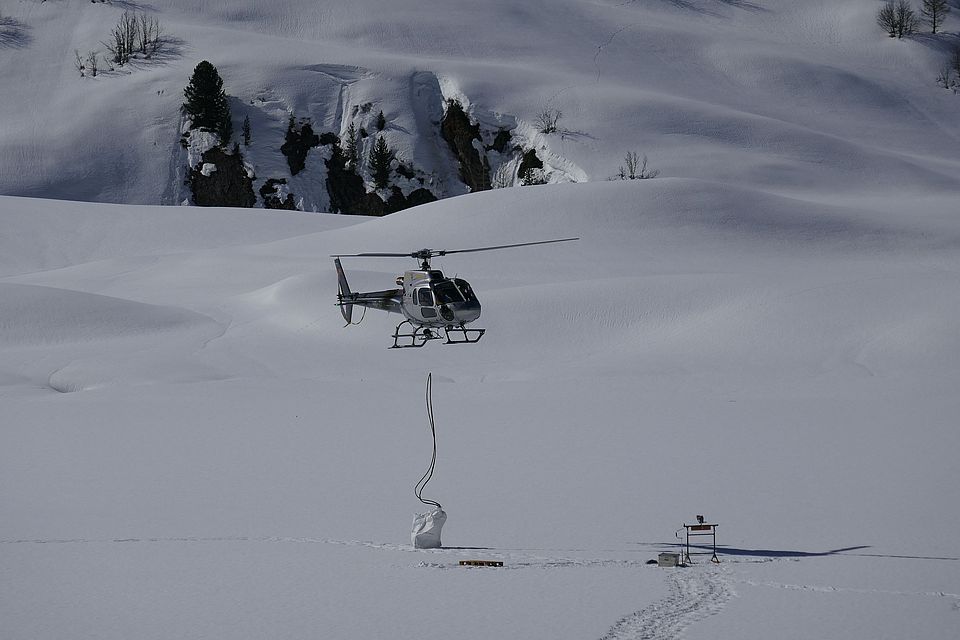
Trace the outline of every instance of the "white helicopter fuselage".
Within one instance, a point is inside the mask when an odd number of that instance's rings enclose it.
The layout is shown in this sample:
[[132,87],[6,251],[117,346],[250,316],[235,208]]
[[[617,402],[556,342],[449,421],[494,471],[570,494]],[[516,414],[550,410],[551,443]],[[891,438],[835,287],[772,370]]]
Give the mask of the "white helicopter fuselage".
[[411,270],[398,277],[398,284],[402,285],[403,294],[400,306],[401,313],[413,324],[422,326],[440,328],[452,326],[463,326],[478,319],[481,312],[481,306],[471,287],[465,280],[458,278],[446,278],[440,270]]

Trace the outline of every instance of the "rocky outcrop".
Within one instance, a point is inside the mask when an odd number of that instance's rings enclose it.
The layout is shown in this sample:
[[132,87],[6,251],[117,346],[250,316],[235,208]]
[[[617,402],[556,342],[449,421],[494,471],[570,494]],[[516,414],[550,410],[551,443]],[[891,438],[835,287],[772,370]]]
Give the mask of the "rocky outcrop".
[[518,170],[518,176],[522,185],[544,184],[546,181],[543,170],[544,164],[537,155],[535,150],[530,149],[523,154]]
[[[437,200],[436,196],[426,188],[415,189],[405,196],[400,188],[396,186],[391,187],[390,195],[386,201],[376,192],[366,192],[365,184],[362,177],[349,164],[346,156],[341,148],[339,139],[334,140],[327,138],[325,133],[320,139],[328,140],[332,147],[331,156],[326,162],[327,171],[326,186],[330,201],[330,212],[337,213],[359,215],[381,216],[425,203]],[[398,166],[397,172],[408,177],[416,174],[412,168],[404,166],[402,171]]]
[[401,210],[435,201],[437,197],[427,189],[423,188],[415,189],[405,197],[399,187],[393,186],[391,194],[386,204],[387,213],[393,213]]
[[480,154],[474,144],[474,140],[482,147],[482,141],[479,125],[471,123],[461,104],[453,99],[448,104],[446,112],[441,122],[441,134],[458,160],[460,177],[472,192],[491,189],[490,171],[487,159]]
[[262,200],[264,208],[269,209],[274,209],[297,210],[293,195],[288,192],[284,194],[281,186],[287,184],[287,180],[283,178],[278,179],[274,178],[269,178],[259,190]]
[[228,154],[221,147],[214,147],[203,153],[201,162],[191,169],[188,180],[193,196],[194,203],[199,206],[246,207],[253,207],[257,201],[253,188],[253,177],[249,175],[239,150],[235,147],[233,153]]
[[284,143],[281,147],[281,153],[286,156],[291,175],[296,175],[305,168],[306,157],[310,149],[319,145],[321,140],[314,132],[309,122],[296,123],[291,115]]
[[404,208],[408,208],[431,202],[437,201],[438,199],[431,191],[425,188],[416,189],[406,196],[406,202]]
[[499,129],[492,144],[486,148],[497,152],[501,154],[504,154],[508,152],[511,139],[511,134],[509,130],[505,129]]
[[354,204],[352,211],[347,212],[359,215],[382,216],[389,213],[387,205],[380,196],[373,192],[363,194],[363,196]]

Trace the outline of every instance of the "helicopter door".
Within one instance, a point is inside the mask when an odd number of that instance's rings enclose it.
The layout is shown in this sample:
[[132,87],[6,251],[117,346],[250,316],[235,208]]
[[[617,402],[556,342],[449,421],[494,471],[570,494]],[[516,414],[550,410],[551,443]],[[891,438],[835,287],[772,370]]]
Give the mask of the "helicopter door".
[[434,306],[434,301],[433,292],[428,288],[420,288],[415,291],[415,302],[419,305],[421,316],[426,319],[437,318],[437,312]]

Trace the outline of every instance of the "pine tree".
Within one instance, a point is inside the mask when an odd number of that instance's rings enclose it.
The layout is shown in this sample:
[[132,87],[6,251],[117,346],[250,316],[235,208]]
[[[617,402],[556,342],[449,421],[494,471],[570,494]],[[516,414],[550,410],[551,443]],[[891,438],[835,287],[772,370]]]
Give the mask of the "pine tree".
[[223,82],[216,68],[207,61],[201,61],[196,67],[184,92],[186,100],[183,105],[185,111],[191,120],[191,128],[217,132],[223,145],[227,145],[232,135],[232,121],[228,102],[223,87]]
[[357,134],[355,125],[351,122],[346,133],[347,136],[345,152],[346,158],[350,166],[355,169],[358,163],[359,158]]
[[377,140],[370,153],[369,162],[370,171],[375,185],[379,190],[388,187],[390,178],[391,162],[393,158],[393,152],[390,150],[382,136],[378,136]]
[[244,117],[242,128],[242,133],[244,144],[245,146],[249,146],[251,141],[251,132],[249,116],[248,115]]
[[386,126],[386,122],[385,117],[382,110],[378,113],[376,124],[378,131],[383,131]]

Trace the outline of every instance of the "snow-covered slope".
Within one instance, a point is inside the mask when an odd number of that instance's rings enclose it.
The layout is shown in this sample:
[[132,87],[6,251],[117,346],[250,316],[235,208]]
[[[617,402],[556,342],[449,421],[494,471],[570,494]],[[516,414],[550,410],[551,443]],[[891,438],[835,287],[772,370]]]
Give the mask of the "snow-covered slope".
[[[924,191],[957,191],[957,97],[934,83],[953,36],[891,40],[874,24],[875,1],[767,0],[761,3],[708,0],[613,2],[554,0],[550,2],[475,1],[319,2],[314,0],[189,2],[162,0],[153,3],[8,0],[4,3],[3,86],[18,88],[0,97],[0,193],[98,201],[175,204],[182,200],[185,155],[178,145],[182,91],[196,62],[207,58],[219,68],[232,101],[236,132],[244,116],[251,117],[253,143],[247,155],[256,167],[259,185],[269,177],[290,177],[279,150],[289,115],[310,118],[319,131],[343,132],[354,111],[369,103],[372,110],[354,117],[358,126],[369,125],[382,108],[389,123],[384,135],[400,157],[430,174],[435,190],[450,195],[463,192],[435,123],[444,98],[459,97],[475,118],[491,128],[514,128],[517,143],[536,150],[557,171],[553,180],[602,180],[617,173],[628,150],[647,155],[662,175],[721,181],[782,192],[899,193],[906,187]],[[160,21],[171,42],[161,60],[139,62],[95,78],[80,78],[73,66],[74,51],[98,50],[122,10],[143,10]],[[324,174],[319,154],[307,162],[311,169],[291,187],[321,206]],[[561,109],[560,133],[542,136],[533,125],[543,109]],[[950,32],[958,19],[951,14],[945,27]]]
[[[491,638],[953,638],[960,604],[957,487],[960,273],[956,96],[934,85],[937,62],[953,36],[890,41],[873,24],[877,2],[685,0],[506,2],[120,1],[2,0],[0,29],[0,284],[0,638]],[[180,202],[185,152],[178,144],[181,89],[201,58],[219,66],[238,118],[250,114],[254,139],[248,154],[261,179],[285,168],[277,149],[290,112],[339,133],[351,104],[384,108],[391,145],[461,193],[432,123],[443,98],[456,96],[488,127],[512,126],[573,183],[498,190],[452,198],[377,219],[317,214],[156,206]],[[482,246],[577,235],[578,243],[449,256],[434,265],[470,280],[484,306],[480,344],[388,351],[397,317],[370,310],[359,327],[342,327],[330,254]],[[93,79],[76,77],[72,50],[94,48],[124,8],[155,13],[175,40],[167,58]],[[408,543],[415,484],[429,461],[430,441],[423,396],[426,373],[433,372],[439,459],[427,492],[448,511],[443,550],[415,552]],[[669,571],[644,564],[659,551],[677,550],[674,532],[698,513],[719,524],[720,562]],[[345,263],[354,290],[383,289],[413,262],[357,259]],[[629,150],[648,154],[661,179],[607,182]],[[531,125],[542,108],[562,109],[564,134],[536,135]],[[502,560],[500,569],[459,567],[463,559]],[[309,173],[297,187],[308,192],[321,176]]]
[[[233,235],[218,245],[179,219],[136,207],[130,215],[150,217],[156,242],[139,257],[81,234],[55,270],[11,269],[0,283],[0,377],[4,408],[0,444],[4,634],[9,637],[299,637],[311,635],[426,637],[516,635],[578,637],[766,637],[788,627],[791,637],[951,636],[959,594],[952,490],[957,483],[958,340],[960,227],[933,211],[910,220],[694,180],[660,180],[506,189],[451,199],[352,226],[337,227],[338,216],[290,213],[315,226],[286,239],[236,240],[263,234],[260,217],[234,212]],[[335,305],[330,253],[432,246],[454,248],[577,234],[580,243],[445,257],[435,265],[470,279],[483,303],[487,336],[476,346],[387,350],[396,317],[370,311],[360,326],[345,328]],[[432,370],[440,456],[428,493],[449,512],[444,551],[413,553],[409,547],[408,524],[418,506],[412,487],[430,458],[422,385]],[[720,521],[721,564],[667,572],[643,564],[658,551],[674,549],[673,531],[698,512]],[[40,213],[31,227],[36,254],[54,254],[75,205],[3,198],[4,217],[28,202]],[[383,288],[408,263],[367,259],[346,265],[356,289]],[[458,559],[502,559],[503,570],[463,569]]]

